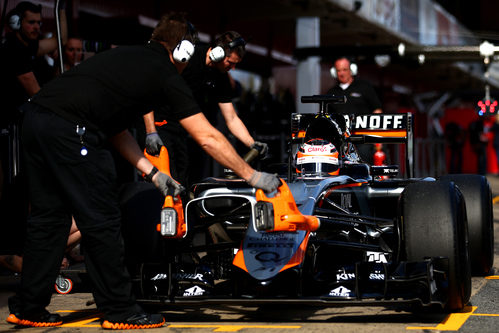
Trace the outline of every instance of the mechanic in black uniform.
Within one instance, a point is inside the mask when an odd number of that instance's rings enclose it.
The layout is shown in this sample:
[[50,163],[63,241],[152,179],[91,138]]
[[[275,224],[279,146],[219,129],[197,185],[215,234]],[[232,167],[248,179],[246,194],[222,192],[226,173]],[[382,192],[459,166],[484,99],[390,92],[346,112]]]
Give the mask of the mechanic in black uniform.
[[[244,124],[239,117],[232,102],[233,92],[228,72],[233,69],[241,62],[245,52],[245,41],[240,34],[234,31],[227,31],[218,37],[211,46],[204,43],[197,43],[196,51],[182,75],[193,92],[194,96],[210,123],[215,124],[220,109],[228,129],[239,141],[249,148],[258,147],[261,155],[266,156],[268,149],[267,143],[255,141]],[[168,150],[170,158],[171,175],[182,184],[198,181],[205,177],[210,176],[210,158],[196,145],[188,145],[187,135],[178,123],[169,118],[165,119],[151,113],[144,116],[146,135],[145,142],[146,151],[153,155],[157,154],[164,143]]]
[[341,57],[335,61],[332,71],[337,80],[336,84],[326,93],[336,95],[345,95],[348,101],[344,104],[330,104],[329,109],[332,113],[353,114],[357,115],[361,114],[382,113],[381,103],[373,87],[366,81],[354,78],[353,70],[355,65],[350,62],[350,60],[345,57]]
[[[18,4],[7,16],[9,23],[9,30],[1,48],[2,83],[0,93],[2,97],[2,119],[12,120],[17,118],[18,107],[30,97],[40,90],[40,86],[52,78],[42,77],[42,63],[46,63],[43,56],[56,50],[58,45],[55,37],[40,39],[41,33],[41,5],[36,5],[30,2],[24,1]],[[61,36],[64,44],[67,39],[67,28],[65,10],[60,10],[61,22]]]
[[[18,153],[21,149],[19,137],[21,121],[21,114],[18,109],[30,97],[37,92],[46,81],[52,78],[45,75],[48,65],[43,56],[57,49],[57,41],[55,37],[41,39],[41,5],[36,5],[30,2],[22,1],[7,14],[6,36],[0,47],[0,172],[0,209],[5,216],[0,224],[2,231],[0,238],[0,253],[6,250],[13,254],[22,252],[18,244],[22,244],[22,240],[18,239],[24,235],[24,226],[28,211],[28,201],[26,191],[26,179],[22,160]],[[67,31],[66,17],[62,0],[60,13],[62,41],[66,41]]]
[[[366,81],[354,78],[356,71],[356,65],[351,62],[347,57],[340,57],[335,61],[331,72],[333,76],[337,80],[336,85],[331,88],[327,93],[339,96],[344,95],[348,98],[345,104],[328,104],[328,111],[332,113],[337,113],[349,115],[357,115],[377,113],[382,113],[382,108],[381,103],[373,87]],[[373,145],[363,144],[358,144],[357,148],[362,159],[371,164],[373,163],[373,158],[374,150]]]
[[98,310],[103,313],[103,328],[117,329],[158,327],[164,324],[163,316],[146,314],[136,302],[132,294],[130,277],[124,265],[124,251],[120,229],[120,213],[117,195],[116,172],[109,148],[108,142],[164,194],[177,195],[183,189],[173,179],[156,169],[143,155],[136,142],[127,129],[135,118],[163,105],[171,106],[168,111],[207,152],[251,184],[266,191],[273,191],[279,184],[278,177],[254,170],[239,157],[224,136],[210,125],[195,102],[190,90],[178,73],[185,65],[194,50],[192,43],[194,33],[182,14],[170,14],[161,18],[148,44],[139,46],[120,47],[99,53],[46,84],[37,95],[21,107],[24,112],[23,137],[32,208],[29,220],[21,283],[18,293],[9,300],[10,317],[6,320],[14,324],[29,326],[55,326],[63,323],[59,314],[50,314],[45,308],[49,303],[71,225],[72,213],[82,236],[81,245],[84,251],[87,271],[93,283],[93,294]]

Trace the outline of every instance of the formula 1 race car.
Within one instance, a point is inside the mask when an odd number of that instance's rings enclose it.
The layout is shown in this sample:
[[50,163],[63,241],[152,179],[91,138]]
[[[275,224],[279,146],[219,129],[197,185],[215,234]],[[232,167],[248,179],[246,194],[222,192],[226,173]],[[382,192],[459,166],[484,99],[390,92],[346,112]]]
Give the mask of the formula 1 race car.
[[[327,104],[341,102],[343,97],[317,95],[301,97],[303,103],[318,103],[320,107],[318,114],[293,114],[291,120],[290,156],[286,174],[280,175],[282,184],[276,193],[267,194],[228,173],[228,177],[210,178],[192,187],[192,198],[179,207],[181,197],[164,200],[150,184],[138,183],[124,191],[122,198],[126,258],[134,280],[138,299],[144,302],[186,304],[194,303],[237,304],[289,303],[319,305],[384,305],[406,303],[422,306],[436,305],[447,311],[462,309],[470,299],[472,274],[485,275],[490,272],[493,262],[492,204],[490,187],[485,177],[474,175],[448,175],[437,178],[413,178],[412,173],[412,114],[381,114],[349,117],[327,113]],[[403,143],[406,149],[406,177],[399,176],[399,166],[374,166],[364,163],[357,153],[356,144],[375,143]]]

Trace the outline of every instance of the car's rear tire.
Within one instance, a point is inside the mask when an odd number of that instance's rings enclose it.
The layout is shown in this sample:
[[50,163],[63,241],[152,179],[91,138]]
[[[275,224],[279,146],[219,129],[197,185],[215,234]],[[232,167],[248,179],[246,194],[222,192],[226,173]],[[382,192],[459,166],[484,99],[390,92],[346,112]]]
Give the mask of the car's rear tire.
[[492,203],[492,195],[489,183],[485,177],[480,175],[464,174],[457,174],[453,175],[446,175],[439,178],[442,180],[447,180],[452,181],[457,185],[464,197],[466,206],[470,248],[470,255],[472,274],[479,276],[483,276],[488,274],[492,271],[494,256],[494,241]]
[[419,261],[429,257],[447,257],[449,262],[447,302],[444,309],[451,311],[462,309],[469,301],[471,293],[471,278],[465,207],[463,197],[453,182],[421,182],[409,184],[401,195],[400,208],[401,226],[405,252],[405,259],[409,261]]

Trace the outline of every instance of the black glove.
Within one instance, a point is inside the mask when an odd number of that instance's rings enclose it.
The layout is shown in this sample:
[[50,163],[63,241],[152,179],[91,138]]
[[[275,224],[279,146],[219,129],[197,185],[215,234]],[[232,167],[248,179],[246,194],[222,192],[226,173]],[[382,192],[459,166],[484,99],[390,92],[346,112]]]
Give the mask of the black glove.
[[255,149],[259,151],[259,155],[263,157],[264,158],[266,157],[269,149],[267,144],[262,142],[256,141],[250,146],[251,149]]
[[183,192],[186,189],[182,185],[178,184],[175,180],[166,174],[158,171],[152,180],[153,184],[159,189],[161,193],[165,196],[169,195],[176,196]]
[[276,175],[263,172],[255,171],[248,182],[252,186],[263,190],[267,193],[270,193],[274,191],[281,185],[280,180]]
[[151,155],[158,155],[160,152],[162,146],[164,145],[160,137],[157,132],[153,132],[148,134],[147,134],[145,142],[146,152]]

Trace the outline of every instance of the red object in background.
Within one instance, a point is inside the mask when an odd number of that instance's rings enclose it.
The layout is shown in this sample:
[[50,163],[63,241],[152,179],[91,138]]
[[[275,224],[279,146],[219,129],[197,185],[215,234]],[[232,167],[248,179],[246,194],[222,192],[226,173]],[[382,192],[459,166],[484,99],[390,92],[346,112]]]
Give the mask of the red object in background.
[[[479,117],[475,109],[471,108],[452,108],[450,109],[446,109],[444,115],[440,120],[442,128],[445,128],[448,123],[453,122],[461,126],[466,133],[465,143],[463,147],[463,158],[462,173],[478,173],[477,164],[477,157],[470,145],[468,134],[469,125],[473,122],[479,119]],[[493,133],[489,131],[486,134],[489,140],[487,148],[487,173],[498,174],[498,166],[495,151],[492,144],[493,138]],[[494,117],[484,117],[484,127],[490,129],[494,121]],[[450,151],[446,146],[446,159],[448,163],[450,159]]]
[[490,116],[485,118],[484,119],[484,131],[488,141],[486,153],[487,155],[487,173],[495,174],[499,174],[499,167],[497,163],[497,159],[495,150],[493,146],[494,134],[491,129],[495,121],[495,116]]
[[375,150],[376,150],[373,157],[373,164],[376,166],[381,166],[385,164],[386,156],[382,149],[382,144],[378,143],[376,143],[375,146]]

